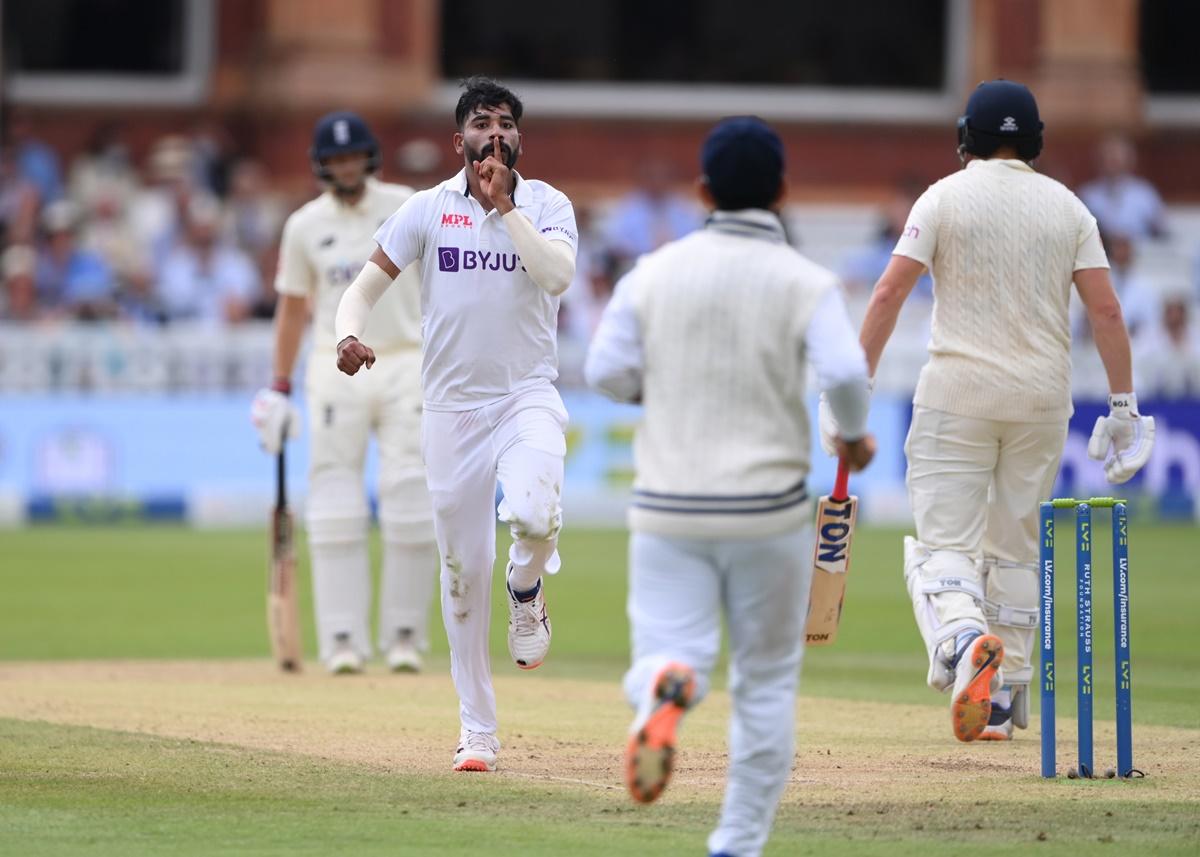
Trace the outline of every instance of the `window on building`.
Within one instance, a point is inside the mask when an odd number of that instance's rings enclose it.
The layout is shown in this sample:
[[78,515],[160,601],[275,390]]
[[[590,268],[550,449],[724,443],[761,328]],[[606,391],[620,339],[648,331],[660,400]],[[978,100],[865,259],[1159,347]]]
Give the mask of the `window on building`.
[[659,83],[810,86],[848,89],[941,91],[947,82],[946,58],[951,3],[904,3],[893,0],[851,0],[830,4],[775,0],[738,4],[715,0],[617,0],[601,3],[576,4],[539,0],[507,4],[498,17],[492,0],[445,0],[442,4],[443,72],[447,78],[464,77],[482,68],[506,78],[539,81],[623,84]]
[[1190,35],[1200,32],[1200,4],[1192,0],[1144,0],[1140,5],[1140,55],[1142,70],[1148,90],[1153,95],[1200,95],[1200,64],[1196,61],[1194,44]]
[[17,102],[76,103],[185,103],[196,100],[205,92],[212,49],[214,5],[210,0],[34,0],[3,3],[3,60],[7,95]]

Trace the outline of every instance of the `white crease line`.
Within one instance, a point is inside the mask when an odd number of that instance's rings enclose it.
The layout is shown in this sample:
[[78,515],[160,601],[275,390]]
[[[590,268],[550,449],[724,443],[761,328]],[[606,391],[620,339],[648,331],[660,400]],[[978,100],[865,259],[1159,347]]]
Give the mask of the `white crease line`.
[[579,779],[546,775],[542,775],[511,771],[505,771],[504,773],[509,776],[521,777],[534,780],[545,780],[578,784],[608,790],[619,790],[620,787],[605,783],[598,783]]

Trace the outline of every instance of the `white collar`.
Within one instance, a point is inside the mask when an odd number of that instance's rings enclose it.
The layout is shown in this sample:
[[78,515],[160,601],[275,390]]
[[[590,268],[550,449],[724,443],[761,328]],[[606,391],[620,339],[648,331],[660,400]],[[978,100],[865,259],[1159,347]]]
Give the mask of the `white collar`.
[[[514,205],[518,208],[524,207],[532,203],[533,193],[526,180],[514,169],[513,174],[516,178],[516,182],[513,195]],[[466,169],[464,166],[455,176],[443,183],[442,187],[450,191],[461,194],[466,197],[470,197],[470,189],[467,179]]]
[[1019,171],[1032,172],[1036,172],[1029,163],[1015,159],[982,159],[976,158],[967,163],[968,169],[984,164],[993,165],[997,167],[1005,167]]

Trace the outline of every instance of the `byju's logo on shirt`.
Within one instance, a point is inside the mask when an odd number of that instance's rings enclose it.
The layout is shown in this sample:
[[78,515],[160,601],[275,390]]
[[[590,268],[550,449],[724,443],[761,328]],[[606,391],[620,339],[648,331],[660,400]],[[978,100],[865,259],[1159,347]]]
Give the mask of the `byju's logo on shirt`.
[[519,267],[524,271],[518,255],[514,253],[500,253],[488,251],[462,250],[457,247],[438,247],[439,272],[480,271],[500,271],[513,272]]
[[443,213],[441,223],[443,228],[449,227],[454,228],[472,228],[474,225],[469,215],[445,213]]

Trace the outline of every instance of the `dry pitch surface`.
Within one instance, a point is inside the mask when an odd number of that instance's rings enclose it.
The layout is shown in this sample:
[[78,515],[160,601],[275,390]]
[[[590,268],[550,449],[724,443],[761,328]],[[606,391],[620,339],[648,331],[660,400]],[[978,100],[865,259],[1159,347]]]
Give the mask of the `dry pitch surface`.
[[[502,722],[501,770],[493,775],[452,774],[449,767],[456,733],[456,699],[443,663],[421,676],[368,675],[333,679],[311,667],[301,676],[282,676],[263,661],[96,661],[90,662],[0,664],[0,718],[94,728],[262,752],[345,766],[369,775],[419,776],[436,788],[455,790],[466,776],[495,779],[497,787],[528,791],[537,803],[590,795],[596,814],[619,814],[631,824],[669,824],[674,809],[699,819],[692,853],[702,853],[704,817],[715,814],[724,775],[724,733],[729,697],[717,691],[686,722],[676,776],[665,798],[652,808],[634,808],[624,797],[620,759],[628,714],[615,683],[498,675],[496,682]],[[1135,758],[1148,777],[1142,781],[1044,782],[1039,779],[1037,730],[1020,734],[1014,744],[958,744],[950,738],[946,710],[935,707],[805,698],[799,703],[799,741],[794,772],[777,821],[778,836],[768,853],[802,853],[805,841],[845,838],[849,853],[868,853],[867,845],[893,843],[885,851],[935,853],[954,842],[978,842],[998,854],[1020,844],[1050,853],[1059,847],[1133,845],[1142,853],[1195,853],[1200,841],[1200,730],[1135,725]],[[1112,765],[1113,724],[1096,722],[1097,767]],[[1060,722],[1060,768],[1073,760],[1073,717]],[[573,847],[560,853],[607,853]]]

